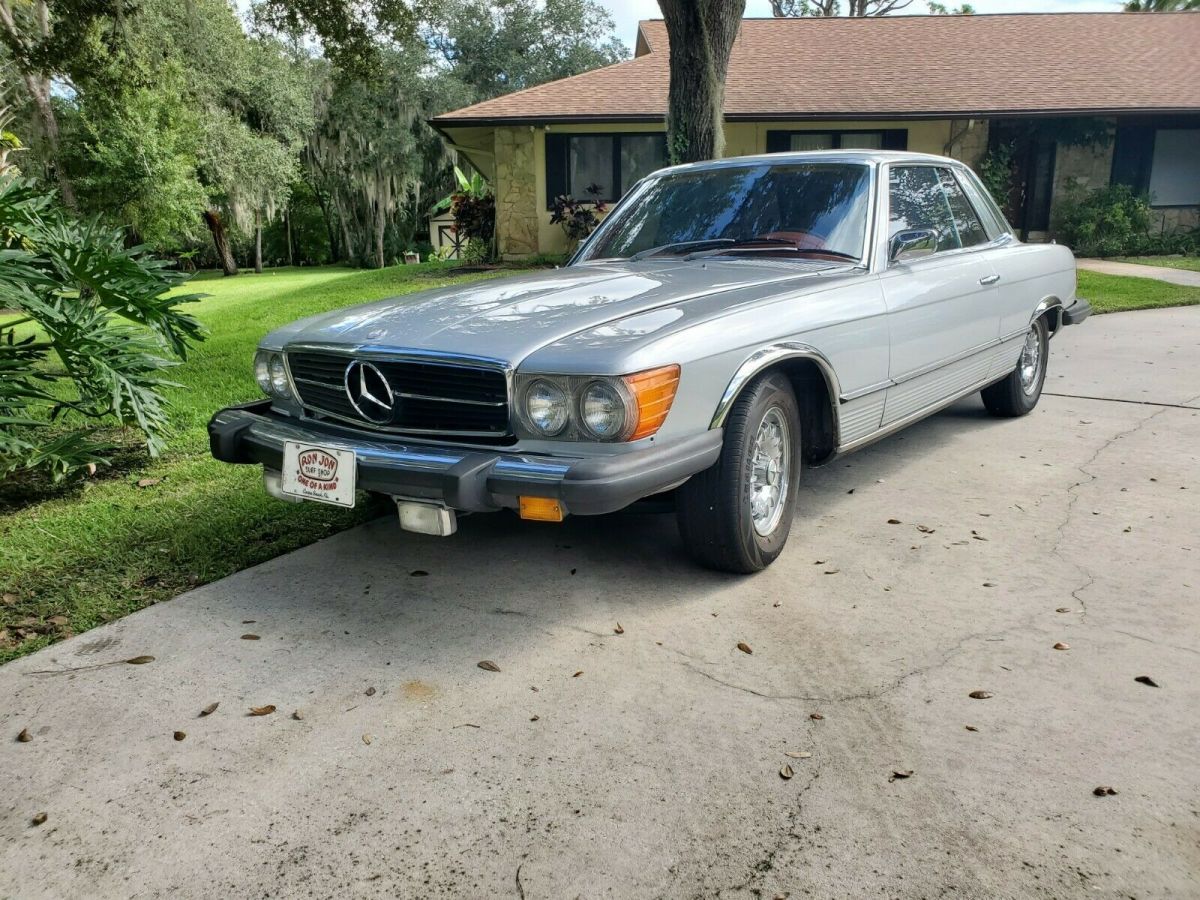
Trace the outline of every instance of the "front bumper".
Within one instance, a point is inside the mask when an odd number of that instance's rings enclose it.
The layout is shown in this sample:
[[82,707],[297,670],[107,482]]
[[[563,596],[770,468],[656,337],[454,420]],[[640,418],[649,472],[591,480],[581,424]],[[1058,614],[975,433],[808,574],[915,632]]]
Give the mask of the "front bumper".
[[647,448],[601,457],[544,456],[501,450],[403,442],[369,437],[311,420],[298,420],[270,411],[270,400],[223,409],[214,415],[208,426],[212,456],[233,464],[261,464],[270,469],[281,469],[284,441],[297,441],[356,451],[358,488],[408,498],[439,502],[460,511],[486,511],[518,507],[520,496],[558,499],[568,513],[592,516],[619,510],[640,499],[658,493],[715,464],[720,453],[723,431],[717,428],[685,439],[661,442]]

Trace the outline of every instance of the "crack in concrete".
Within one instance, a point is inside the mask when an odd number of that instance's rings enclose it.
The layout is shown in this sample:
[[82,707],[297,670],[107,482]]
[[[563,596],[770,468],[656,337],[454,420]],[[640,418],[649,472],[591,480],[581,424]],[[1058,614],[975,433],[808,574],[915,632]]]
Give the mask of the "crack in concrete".
[[1200,649],[1192,648],[1164,642],[1151,638],[1118,629],[1109,629],[1114,633],[1119,634],[1157,646],[1169,648],[1196,655],[1200,655]]
[[1083,399],[1104,402],[1109,402],[1192,410],[1198,410],[1200,407],[1190,405],[1200,398],[1193,398],[1181,403],[1171,403],[1155,401],[1147,401],[1130,399],[1059,393],[1044,391],[1043,395],[1062,398]]
[[1080,624],[1087,624],[1087,604],[1080,594],[1092,587],[1096,580],[1095,575],[1085,566],[1073,559],[1069,559],[1061,549],[1066,540],[1066,530],[1074,516],[1075,508],[1079,499],[1079,488],[1093,484],[1098,480],[1098,476],[1088,470],[1101,455],[1118,441],[1135,434],[1147,424],[1168,410],[1176,407],[1162,405],[1157,411],[1141,419],[1135,425],[1116,434],[1103,442],[1087,461],[1075,467],[1086,480],[1076,481],[1067,488],[1069,499],[1063,520],[1057,527],[1057,538],[1050,552],[1065,563],[1073,567],[1084,579],[1083,583],[1071,590],[1070,595],[1080,606],[1079,620]]

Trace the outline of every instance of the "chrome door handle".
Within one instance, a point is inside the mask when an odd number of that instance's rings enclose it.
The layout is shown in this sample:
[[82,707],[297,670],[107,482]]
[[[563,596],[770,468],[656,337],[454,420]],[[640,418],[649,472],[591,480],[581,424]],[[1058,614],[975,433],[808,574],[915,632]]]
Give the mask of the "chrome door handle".
[[991,274],[982,277],[978,280],[980,285],[991,285],[997,283],[1000,279],[1000,274]]

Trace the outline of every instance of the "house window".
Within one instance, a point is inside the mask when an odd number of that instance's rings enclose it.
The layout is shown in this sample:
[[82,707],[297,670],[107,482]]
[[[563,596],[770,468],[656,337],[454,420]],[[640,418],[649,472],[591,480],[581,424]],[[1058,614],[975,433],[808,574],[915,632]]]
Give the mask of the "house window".
[[1183,206],[1200,205],[1200,158],[1196,151],[1200,138],[1200,129],[1160,129],[1155,134],[1149,181],[1149,190],[1153,206]]
[[1200,139],[1200,128],[1195,127],[1195,118],[1175,117],[1146,123],[1126,120],[1118,125],[1113,157],[1112,181],[1129,185],[1139,194],[1149,194],[1153,207],[1189,206],[1200,205],[1200,159],[1195,150]]
[[614,203],[642,177],[666,165],[666,139],[663,133],[631,133],[579,134],[547,133],[545,141],[546,162],[547,206],[551,206],[556,196],[568,195],[580,200],[589,198],[588,187],[594,184],[601,188],[600,199]]
[[857,149],[872,150],[907,150],[908,129],[885,129],[880,130],[799,131],[771,130],[767,131],[766,149],[767,153],[821,150]]

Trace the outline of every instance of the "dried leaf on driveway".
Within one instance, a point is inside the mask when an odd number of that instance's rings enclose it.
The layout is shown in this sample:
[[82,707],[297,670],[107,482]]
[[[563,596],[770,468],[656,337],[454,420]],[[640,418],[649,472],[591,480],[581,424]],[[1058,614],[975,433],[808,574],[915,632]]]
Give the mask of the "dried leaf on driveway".
[[216,711],[219,706],[219,702],[213,702],[202,709],[198,717],[205,717],[210,715]]
[[145,655],[138,656],[124,660],[125,663],[133,665],[138,665],[147,664],[155,660],[155,656]]
[[583,675],[584,674],[583,670],[581,670],[574,672],[572,676],[573,678],[577,678]]
[[818,712],[810,713],[810,719],[815,721],[819,721],[824,719],[824,715]]
[[428,571],[417,569],[410,572],[410,577],[426,577],[429,575]]
[[752,654],[753,652],[752,648],[748,644],[744,642],[738,642],[736,646],[742,652],[748,654]]
[[614,633],[619,635],[624,634],[624,629],[618,621],[614,629]]
[[48,815],[46,812],[39,812],[32,817],[31,822],[32,826],[39,826],[47,821]]
[[251,708],[249,712],[249,716],[264,716],[272,714],[276,711],[276,706],[272,705],[266,705],[264,706]]
[[364,744],[369,745],[372,743],[372,735],[364,733],[361,738]]
[[1056,609],[1056,613],[1068,613],[1072,612],[1071,608],[1067,607],[1060,607]]
[[978,699],[980,700],[992,698],[994,696],[991,692],[984,690],[977,690],[970,692],[968,696],[973,699]]
[[812,753],[805,751],[785,751],[785,755],[791,758],[798,759],[806,759],[812,757]]
[[1070,650],[1070,645],[1064,642],[1059,641],[1061,642],[1057,642],[1053,645],[1053,649],[1058,650]]
[[1158,684],[1152,677],[1145,675],[1135,677],[1134,681],[1151,687],[1159,687]]
[[895,525],[901,524],[901,520],[894,518],[889,518],[886,524]]
[[304,714],[302,710],[296,709],[292,714],[292,718],[295,720],[300,721],[304,719]]
[[896,780],[901,779],[900,780],[909,778],[914,774],[912,770],[893,770],[888,779],[889,782],[893,782]]
[[187,736],[184,731],[174,731],[173,734],[173,739],[178,742],[184,740]]
[[935,533],[936,529],[919,523],[916,527],[919,531],[923,533],[930,534]]
[[965,725],[965,729],[970,732],[978,732],[979,729],[975,726],[971,725]]
[[1118,792],[1110,786],[1098,786],[1093,789],[1093,794],[1097,796],[1107,796],[1116,795]]
[[364,691],[366,697],[374,696],[377,692],[375,686],[370,686]]
[[241,640],[255,641],[260,640],[260,636],[256,634],[251,633],[241,635]]
[[16,740],[23,743],[32,741],[32,737],[29,732],[27,728],[23,728],[17,736]]
[[486,659],[477,663],[477,667],[484,670],[492,672],[501,672],[500,667],[494,662]]
[[779,775],[785,780],[790,779],[794,776],[794,772],[790,765],[786,764],[780,769]]

